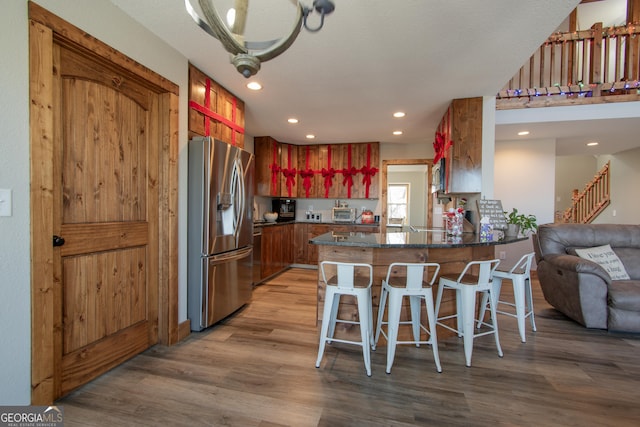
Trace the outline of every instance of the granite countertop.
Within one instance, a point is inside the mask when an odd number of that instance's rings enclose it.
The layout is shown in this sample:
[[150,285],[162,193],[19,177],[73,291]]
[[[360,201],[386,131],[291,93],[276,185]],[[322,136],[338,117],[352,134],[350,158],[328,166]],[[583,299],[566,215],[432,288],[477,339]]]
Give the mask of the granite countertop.
[[291,220],[276,222],[270,222],[263,220],[253,221],[253,225],[257,227],[268,226],[281,225],[295,223],[308,224],[331,225],[343,225],[352,226],[377,227],[381,224],[377,223],[368,224],[358,223],[331,222],[326,221],[322,222],[308,220]]
[[478,246],[488,246],[506,244],[529,239],[527,237],[506,237],[500,240],[493,241],[482,241],[476,233],[464,233],[460,236],[447,236],[443,229],[417,231],[376,233],[352,232],[329,232],[308,240],[311,244],[337,246],[381,248],[444,248]]

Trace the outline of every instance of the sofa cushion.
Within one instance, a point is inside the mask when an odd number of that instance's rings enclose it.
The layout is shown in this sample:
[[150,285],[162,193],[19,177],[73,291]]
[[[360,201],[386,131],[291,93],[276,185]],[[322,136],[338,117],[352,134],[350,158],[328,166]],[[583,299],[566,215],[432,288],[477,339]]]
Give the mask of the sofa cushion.
[[625,281],[613,281],[608,287],[608,305],[612,308],[629,311],[640,312],[640,281],[630,280]]
[[593,261],[603,267],[611,277],[612,280],[629,280],[630,278],[623,264],[609,244],[606,245],[581,249],[575,249],[576,253],[579,257]]
[[612,247],[622,262],[628,274],[632,280],[640,280],[640,248],[626,247]]

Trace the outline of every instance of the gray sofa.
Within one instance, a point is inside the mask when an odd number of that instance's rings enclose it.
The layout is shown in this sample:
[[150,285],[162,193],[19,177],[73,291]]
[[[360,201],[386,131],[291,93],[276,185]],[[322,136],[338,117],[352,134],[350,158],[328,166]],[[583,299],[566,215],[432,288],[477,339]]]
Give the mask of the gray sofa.
[[[536,256],[538,278],[545,298],[552,306],[572,319],[589,328],[608,329],[614,331],[640,332],[640,225],[588,224],[545,224],[540,226],[532,239]],[[588,259],[581,258],[575,255],[576,249],[590,248],[609,244],[624,266],[630,280],[612,280],[610,274],[600,265]]]

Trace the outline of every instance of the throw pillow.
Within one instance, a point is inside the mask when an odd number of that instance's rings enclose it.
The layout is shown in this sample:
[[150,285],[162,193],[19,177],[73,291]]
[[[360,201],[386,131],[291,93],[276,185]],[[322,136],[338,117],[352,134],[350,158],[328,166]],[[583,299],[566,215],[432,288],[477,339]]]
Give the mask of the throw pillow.
[[630,277],[621,261],[608,243],[607,245],[596,247],[580,249],[575,249],[576,254],[580,257],[595,262],[604,268],[610,276],[612,280],[630,280]]

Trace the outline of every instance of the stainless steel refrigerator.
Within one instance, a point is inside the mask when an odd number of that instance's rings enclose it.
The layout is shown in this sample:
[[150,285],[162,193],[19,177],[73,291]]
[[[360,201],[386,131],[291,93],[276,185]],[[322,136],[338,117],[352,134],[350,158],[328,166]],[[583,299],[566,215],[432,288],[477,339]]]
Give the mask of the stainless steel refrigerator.
[[192,331],[199,331],[210,326],[239,309],[250,300],[252,289],[253,188],[254,170],[254,157],[251,153],[212,138],[193,138],[189,143],[188,196],[188,298],[187,309]]

